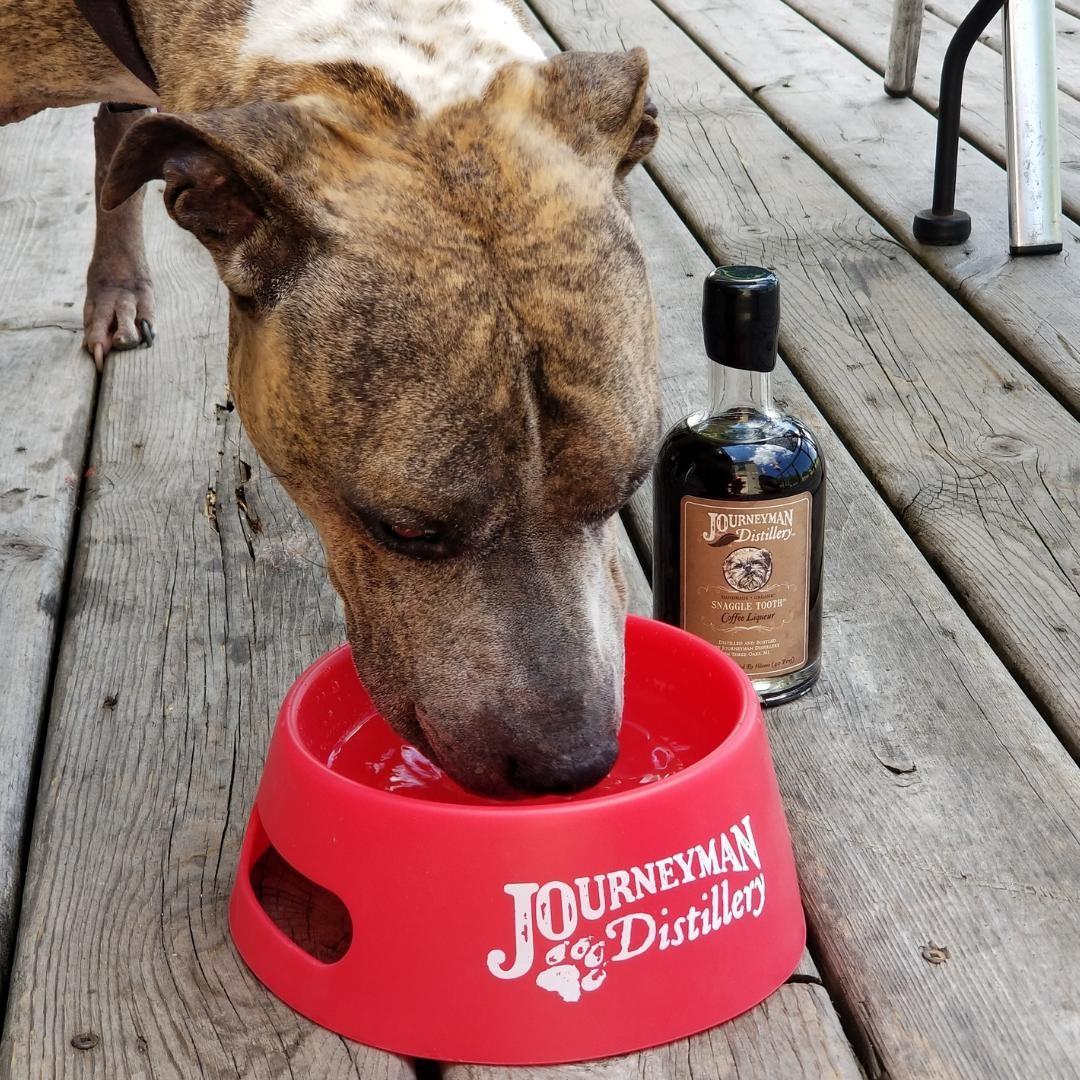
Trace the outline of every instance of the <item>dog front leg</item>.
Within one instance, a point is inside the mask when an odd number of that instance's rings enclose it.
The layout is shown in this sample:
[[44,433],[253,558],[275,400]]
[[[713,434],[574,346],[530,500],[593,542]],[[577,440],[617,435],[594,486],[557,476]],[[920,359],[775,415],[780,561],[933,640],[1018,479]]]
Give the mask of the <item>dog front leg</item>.
[[142,223],[143,193],[142,188],[111,212],[102,209],[100,202],[101,189],[113,154],[126,131],[145,113],[144,109],[114,112],[104,103],[99,109],[94,124],[96,159],[95,187],[96,221],[95,244],[87,276],[87,292],[84,310],[84,341],[100,372],[105,357],[112,349],[123,350],[153,343],[153,290],[145,255]]

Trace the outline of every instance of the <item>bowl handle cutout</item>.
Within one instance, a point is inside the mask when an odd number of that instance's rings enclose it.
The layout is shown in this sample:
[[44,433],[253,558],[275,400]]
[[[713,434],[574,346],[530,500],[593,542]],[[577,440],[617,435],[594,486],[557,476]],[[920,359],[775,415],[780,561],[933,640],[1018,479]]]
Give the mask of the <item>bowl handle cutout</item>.
[[326,967],[336,964],[348,953],[353,937],[352,919],[345,904],[336,894],[308,878],[291,865],[271,843],[256,812],[248,829],[252,834],[242,855],[237,884],[238,892],[246,894],[248,918],[258,920],[264,927],[287,941],[290,953],[294,948]]

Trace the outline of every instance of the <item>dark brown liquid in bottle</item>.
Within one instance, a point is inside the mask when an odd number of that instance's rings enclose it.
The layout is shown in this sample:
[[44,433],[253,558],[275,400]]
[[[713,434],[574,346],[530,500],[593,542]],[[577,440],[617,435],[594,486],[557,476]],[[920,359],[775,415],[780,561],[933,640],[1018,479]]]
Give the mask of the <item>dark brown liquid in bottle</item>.
[[[704,499],[741,501],[751,510],[755,501],[778,499],[807,492],[812,496],[809,576],[807,601],[809,606],[807,662],[799,672],[773,678],[755,679],[755,685],[766,704],[778,704],[804,694],[815,682],[820,668],[822,599],[822,560],[825,511],[825,463],[812,433],[793,417],[777,415],[761,431],[761,437],[748,442],[744,417],[731,413],[707,418],[693,418],[676,425],[663,441],[654,475],[654,617],[680,626],[682,605],[681,540],[682,499],[686,496]],[[732,431],[741,431],[738,442],[732,440]]]

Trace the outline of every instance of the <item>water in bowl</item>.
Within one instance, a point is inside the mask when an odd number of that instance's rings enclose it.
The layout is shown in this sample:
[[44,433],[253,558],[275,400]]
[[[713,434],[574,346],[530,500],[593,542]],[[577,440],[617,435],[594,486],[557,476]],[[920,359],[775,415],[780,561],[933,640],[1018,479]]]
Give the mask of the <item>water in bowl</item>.
[[[374,788],[423,800],[470,805],[506,805],[464,790],[418,750],[400,738],[377,712],[371,711],[359,717],[334,746],[327,759],[327,764],[333,771]],[[620,737],[620,754],[610,774],[595,787],[573,796],[550,796],[521,801],[527,805],[553,803],[599,797],[662,781],[701,758],[708,748],[689,746],[677,737],[665,738],[652,731],[639,718],[624,716]]]

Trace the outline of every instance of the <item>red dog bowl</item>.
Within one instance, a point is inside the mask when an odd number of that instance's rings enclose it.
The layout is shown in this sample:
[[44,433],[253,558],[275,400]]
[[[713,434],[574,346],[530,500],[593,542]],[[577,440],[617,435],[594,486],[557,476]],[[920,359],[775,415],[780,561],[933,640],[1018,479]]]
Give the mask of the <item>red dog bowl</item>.
[[[439,1060],[512,1065],[559,1063],[629,1052],[692,1034],[731,1018],[763,1000],[792,974],[804,948],[805,930],[793,858],[758,701],[747,678],[734,662],[698,638],[661,623],[630,617],[627,629],[627,675],[620,757],[609,780],[584,794],[515,805],[470,797],[391,733],[357,679],[347,646],[325,655],[302,675],[284,700],[243,846],[229,915],[234,941],[253,973],[283,1001],[318,1023],[352,1039],[402,1054]],[[352,932],[343,956],[328,964],[293,942],[259,903],[252,874],[271,846],[284,862],[341,900]]]

